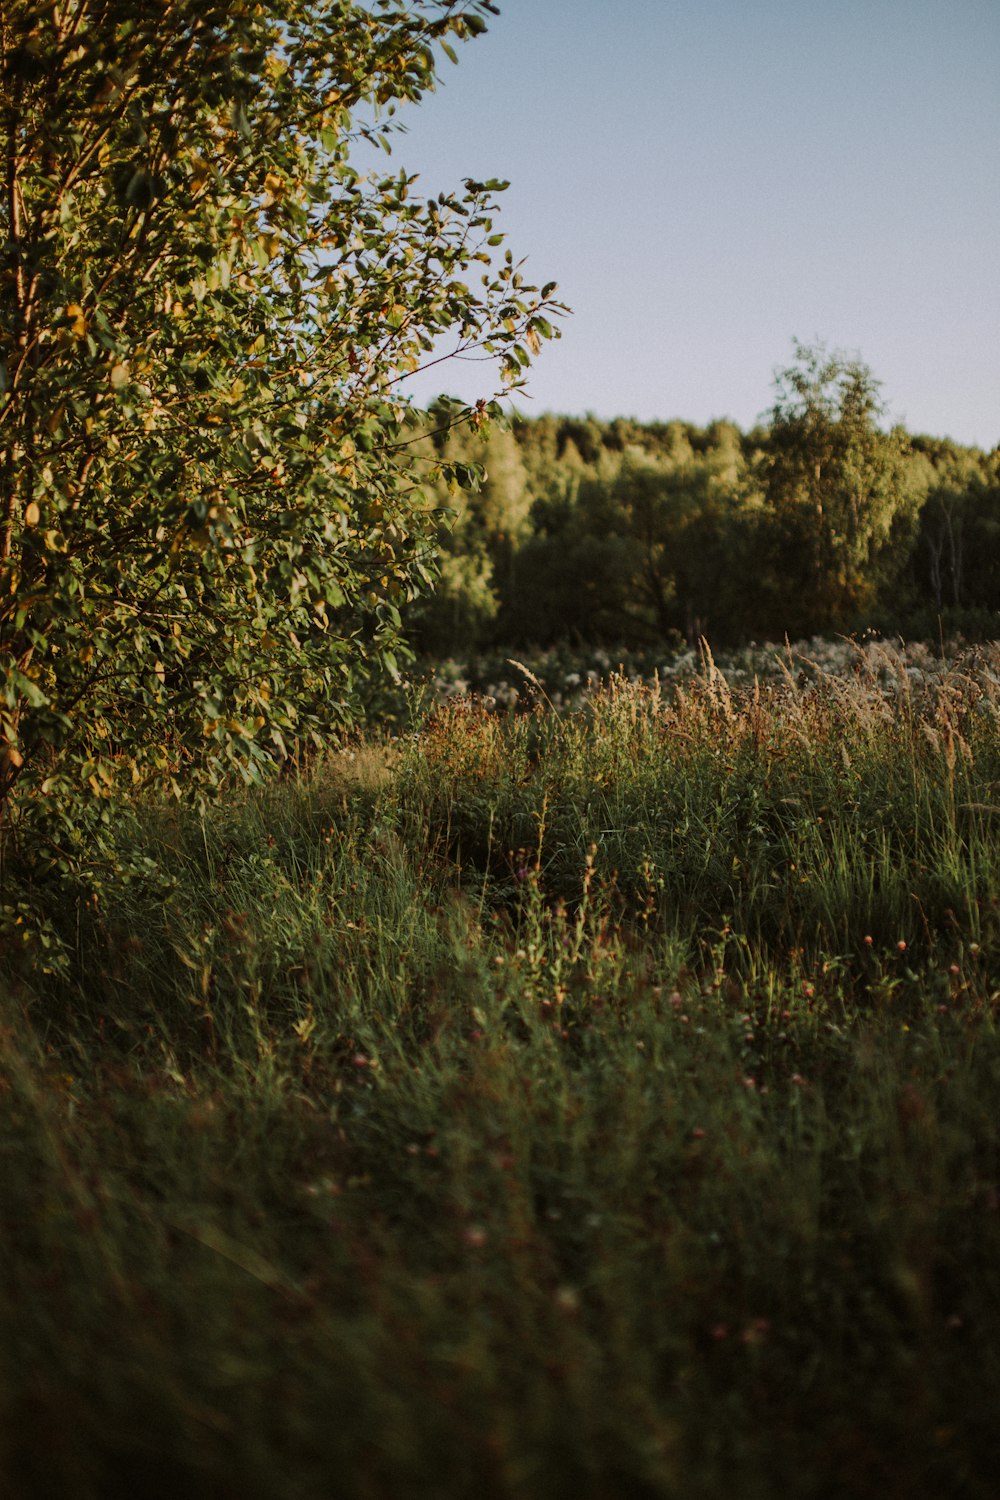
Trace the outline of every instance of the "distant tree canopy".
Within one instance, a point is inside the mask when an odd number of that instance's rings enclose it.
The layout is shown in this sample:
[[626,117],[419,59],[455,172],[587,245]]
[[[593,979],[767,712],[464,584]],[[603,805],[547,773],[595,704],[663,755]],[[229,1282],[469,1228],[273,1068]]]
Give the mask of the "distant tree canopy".
[[774,399],[765,425],[745,434],[727,421],[703,429],[681,422],[646,423],[545,416],[490,435],[489,450],[472,432],[448,438],[450,457],[485,463],[487,475],[518,475],[505,520],[493,531],[472,523],[478,496],[439,537],[447,556],[447,576],[436,596],[416,601],[406,615],[418,643],[436,651],[465,651],[472,643],[548,644],[560,639],[623,644],[706,636],[721,643],[877,627],[936,636],[941,628],[996,632],[1000,607],[1000,449],[991,454],[885,427],[879,384],[861,361],[796,343],[793,362],[776,374]]
[[[392,665],[401,606],[430,576],[438,516],[424,480],[474,481],[475,468],[432,451],[430,464],[403,398],[406,378],[436,351],[441,334],[493,353],[512,389],[551,328],[551,292],[526,287],[509,252],[498,263],[492,213],[502,182],[468,182],[457,194],[422,201],[407,176],[358,171],[358,150],[388,143],[395,102],[418,100],[435,82],[436,56],[484,29],[491,0],[159,0],[5,0],[0,15],[0,126],[4,164],[0,240],[0,803],[18,779],[66,799],[83,785],[103,794],[123,769],[134,779],[253,774],[298,736],[327,732],[349,714],[358,676]],[[490,385],[477,409],[447,408],[444,426],[499,415]]]
[[[823,629],[847,629],[868,610],[899,568],[912,537],[918,497],[907,475],[908,441],[899,428],[887,433],[877,425],[884,414],[878,383],[864,364],[826,353],[823,348],[795,345],[796,361],[777,375],[768,433],[758,470],[768,517],[767,538],[760,557],[762,590],[770,600],[771,618],[778,629],[800,635]],[[788,586],[793,579],[802,586],[792,595]]]

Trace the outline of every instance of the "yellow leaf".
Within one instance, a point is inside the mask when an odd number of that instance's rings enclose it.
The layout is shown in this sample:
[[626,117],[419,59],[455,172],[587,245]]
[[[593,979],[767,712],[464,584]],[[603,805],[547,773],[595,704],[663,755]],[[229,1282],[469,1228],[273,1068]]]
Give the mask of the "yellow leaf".
[[111,384],[114,389],[119,389],[126,384],[129,378],[129,368],[127,363],[117,363],[111,368],[110,379]]
[[28,504],[25,511],[24,518],[25,525],[29,527],[33,527],[37,525],[40,519],[40,509],[37,503],[33,501]]

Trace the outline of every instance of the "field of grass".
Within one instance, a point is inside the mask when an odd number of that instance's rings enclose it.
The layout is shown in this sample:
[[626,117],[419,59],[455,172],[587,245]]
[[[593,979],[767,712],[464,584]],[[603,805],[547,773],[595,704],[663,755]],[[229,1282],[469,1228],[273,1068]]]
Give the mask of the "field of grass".
[[208,814],[157,804],[113,809],[120,856],[54,892],[24,886],[11,854],[0,896],[9,913],[0,960],[0,1493],[15,1500],[175,1499],[639,1498],[994,1497],[1000,1455],[1000,653],[990,647],[947,671],[919,675],[881,649],[843,676],[817,670],[733,688],[712,666],[670,692],[617,679],[582,703],[499,717],[464,700],[440,707],[412,736],[360,744],[267,789],[225,798]]

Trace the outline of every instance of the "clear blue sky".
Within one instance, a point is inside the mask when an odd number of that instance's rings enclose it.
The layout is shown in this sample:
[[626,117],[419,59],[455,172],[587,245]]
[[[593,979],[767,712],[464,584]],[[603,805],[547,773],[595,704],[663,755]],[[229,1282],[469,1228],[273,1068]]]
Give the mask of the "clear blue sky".
[[[727,416],[746,428],[768,408],[774,367],[790,362],[792,336],[859,354],[882,382],[891,416],[920,431],[990,448],[1000,442],[1000,0],[561,0],[501,0],[487,34],[460,48],[458,68],[442,62],[443,86],[403,116],[410,130],[394,145],[393,164],[419,173],[426,193],[458,186],[464,176],[510,178],[499,224],[533,281],[556,280],[575,313],[533,369],[525,411],[705,421]],[[488,367],[450,363],[409,385],[419,401],[445,390],[468,399],[493,392]]]

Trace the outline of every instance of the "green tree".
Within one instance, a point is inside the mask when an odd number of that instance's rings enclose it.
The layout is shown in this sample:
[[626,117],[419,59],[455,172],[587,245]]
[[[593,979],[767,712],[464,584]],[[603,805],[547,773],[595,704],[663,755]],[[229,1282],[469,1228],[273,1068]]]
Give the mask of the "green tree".
[[920,516],[919,542],[913,557],[913,603],[924,606],[925,628],[936,632],[942,622],[953,628],[974,633],[983,628],[995,633],[995,619],[989,615],[1000,607],[1000,451],[989,456],[977,449],[961,447],[946,439],[914,438],[915,459],[922,467],[926,496]]
[[913,536],[918,498],[906,481],[907,439],[899,428],[886,433],[879,424],[885,413],[878,382],[863,362],[795,342],[795,363],[778,373],[760,470],[768,521],[759,533],[762,544],[762,614],[764,630],[800,634],[853,626],[906,562]]
[[[491,0],[157,0],[5,0],[0,15],[0,122],[4,166],[0,239],[0,811],[16,780],[49,793],[108,792],[123,769],[134,781],[254,776],[296,737],[324,734],[350,713],[359,674],[394,664],[400,605],[427,577],[438,516],[423,486],[441,460],[421,451],[404,384],[445,331],[496,356],[502,381],[515,390],[550,326],[552,285],[536,294],[492,230],[498,182],[468,182],[456,195],[421,201],[411,179],[372,168],[389,144],[395,107],[434,87],[438,52],[484,29]],[[449,422],[499,414],[490,390],[473,411],[452,410]],[[450,465],[450,479],[474,477],[470,465]]]
[[[476,423],[449,430],[441,447],[443,476],[434,486],[444,518],[438,532],[440,560],[434,591],[419,596],[404,612],[404,623],[417,649],[440,655],[480,646],[492,633],[501,595],[509,595],[519,548],[527,536],[533,496],[528,486],[528,475],[515,428],[508,422],[493,421],[476,430]],[[445,478],[459,465],[475,473],[476,483],[461,487]]]
[[564,636],[626,644],[699,636],[710,629],[721,637],[732,633],[729,604],[729,539],[743,484],[743,459],[727,433],[697,454],[680,423],[670,433],[653,433],[650,448],[632,441],[618,456],[618,464],[609,477],[587,476],[561,495],[556,491],[536,504],[532,516],[536,534],[517,554],[515,575],[503,596],[500,629],[543,643]]

